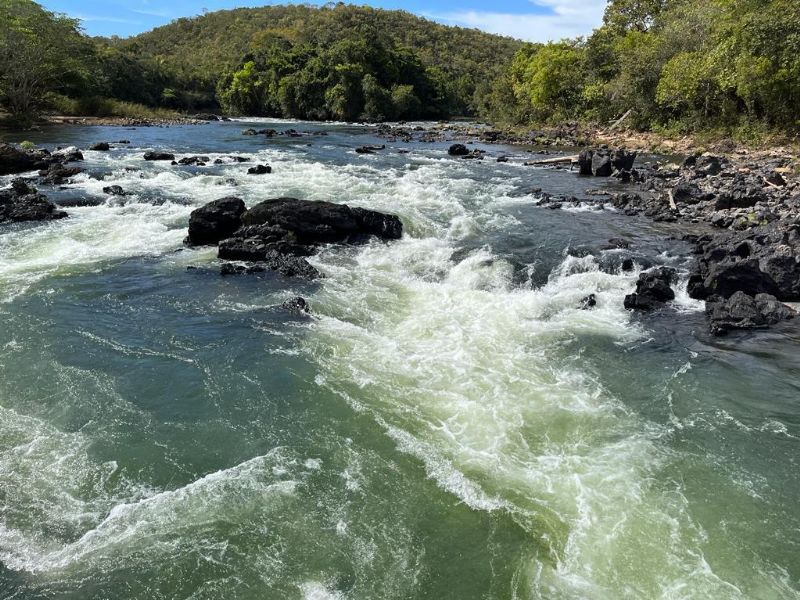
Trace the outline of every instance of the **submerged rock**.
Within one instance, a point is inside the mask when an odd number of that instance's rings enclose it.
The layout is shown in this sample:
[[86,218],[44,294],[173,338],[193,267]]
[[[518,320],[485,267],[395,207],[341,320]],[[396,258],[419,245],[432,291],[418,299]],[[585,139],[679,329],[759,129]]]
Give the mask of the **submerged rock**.
[[117,185],[113,185],[111,186],[107,186],[102,189],[105,194],[116,196],[122,196],[126,195],[126,193],[121,186]]
[[307,314],[311,311],[308,302],[304,298],[300,297],[296,297],[283,303],[281,307],[289,311],[303,314]]
[[775,297],[767,294],[758,294],[754,297],[741,292],[737,292],[729,298],[714,297],[707,302],[706,311],[711,333],[715,335],[722,335],[731,330],[766,328],[782,321],[794,318],[798,314],[794,310],[778,301]]
[[631,310],[651,311],[661,307],[667,302],[675,299],[675,294],[670,285],[674,282],[676,275],[675,269],[660,267],[641,274],[637,282],[636,292],[627,296],[624,301],[625,308]]
[[67,213],[60,210],[42,194],[38,193],[36,189],[30,186],[23,179],[14,179],[10,189],[0,191],[0,223],[31,221],[54,220],[66,217]]

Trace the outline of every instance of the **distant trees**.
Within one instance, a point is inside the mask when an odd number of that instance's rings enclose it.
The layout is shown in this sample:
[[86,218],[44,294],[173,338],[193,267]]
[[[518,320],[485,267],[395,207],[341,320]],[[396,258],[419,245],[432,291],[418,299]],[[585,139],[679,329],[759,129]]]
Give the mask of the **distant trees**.
[[6,107],[17,121],[28,122],[42,106],[49,92],[78,90],[89,77],[92,64],[86,59],[91,53],[91,44],[80,33],[77,20],[49,12],[30,0],[0,0],[0,104]]

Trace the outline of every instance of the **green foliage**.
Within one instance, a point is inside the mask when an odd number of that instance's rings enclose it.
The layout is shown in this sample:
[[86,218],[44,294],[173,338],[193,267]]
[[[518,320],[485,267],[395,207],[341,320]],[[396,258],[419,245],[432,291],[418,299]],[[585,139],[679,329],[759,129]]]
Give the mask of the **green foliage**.
[[22,142],[19,145],[22,150],[32,150],[36,148],[36,145],[32,142],[27,140]]
[[91,44],[79,33],[77,21],[45,10],[30,0],[0,0],[0,103],[8,109],[14,119],[23,123],[30,122],[40,108],[45,95],[53,90],[68,91],[84,87],[91,78],[91,61],[86,59],[91,53]]
[[587,39],[520,48],[481,108],[483,116],[497,120],[528,119],[542,121],[575,117],[608,121],[632,110],[628,123],[643,129],[680,132],[712,130],[741,139],[762,138],[766,129],[800,129],[800,0],[610,0],[602,26]]

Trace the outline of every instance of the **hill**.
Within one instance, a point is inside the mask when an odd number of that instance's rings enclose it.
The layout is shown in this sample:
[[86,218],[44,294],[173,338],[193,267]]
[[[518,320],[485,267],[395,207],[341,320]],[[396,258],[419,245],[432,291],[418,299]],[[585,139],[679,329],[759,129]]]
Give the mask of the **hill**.
[[[469,29],[444,26],[408,13],[339,4],[319,8],[307,6],[275,6],[217,11],[193,18],[183,18],[132,38],[105,40],[105,56],[114,98],[186,109],[206,107],[218,101],[231,111],[314,118],[331,117],[405,117],[474,114],[489,91],[490,83],[505,70],[522,42]],[[303,108],[303,102],[323,104],[314,110]]]

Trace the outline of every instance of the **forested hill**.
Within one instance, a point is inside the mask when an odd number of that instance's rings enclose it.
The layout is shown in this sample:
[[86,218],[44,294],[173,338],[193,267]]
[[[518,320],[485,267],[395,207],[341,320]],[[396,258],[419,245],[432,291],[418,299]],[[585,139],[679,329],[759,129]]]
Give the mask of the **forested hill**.
[[159,90],[146,88],[145,93],[117,85],[114,96],[145,103],[172,101],[177,106],[208,106],[216,99],[232,112],[317,118],[400,118],[420,116],[437,117],[476,113],[493,80],[506,69],[522,42],[469,29],[445,26],[402,12],[339,4],[319,8],[307,6],[275,6],[217,11],[193,18],[183,18],[133,38],[108,41],[109,45],[148,70],[139,83],[159,82],[166,87],[166,97],[154,98]]

